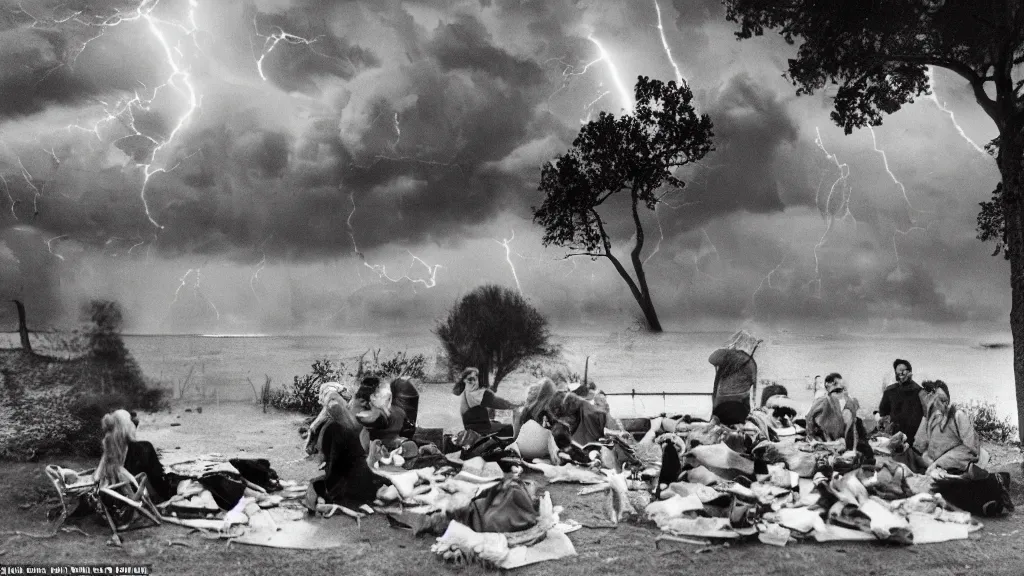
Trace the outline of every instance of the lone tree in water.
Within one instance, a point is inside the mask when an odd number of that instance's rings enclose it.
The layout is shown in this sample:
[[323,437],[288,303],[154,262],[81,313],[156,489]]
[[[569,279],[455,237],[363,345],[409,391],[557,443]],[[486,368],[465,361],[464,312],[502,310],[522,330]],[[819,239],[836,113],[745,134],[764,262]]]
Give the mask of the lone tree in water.
[[[661,199],[657,192],[664,184],[681,189],[685,183],[672,174],[674,169],[698,161],[712,150],[712,123],[707,115],[697,115],[691,103],[693,94],[686,84],[678,86],[672,81],[666,83],[640,76],[635,87],[635,105],[632,113],[618,117],[604,112],[581,129],[570,150],[543,166],[539,188],[546,196],[540,208],[533,208],[534,221],[544,227],[543,245],[554,244],[572,250],[566,257],[587,256],[592,259],[607,258],[626,283],[644,315],[648,328],[656,333],[662,330],[654,305],[641,258],[645,237],[639,209],[654,210]],[[635,280],[612,251],[612,243],[605,219],[597,209],[619,193],[628,194],[635,240],[630,256]]]
[[556,349],[549,344],[548,321],[516,291],[496,285],[485,285],[477,288],[462,298],[435,327],[434,332],[439,338],[451,364],[458,370],[468,367],[478,367],[480,385],[496,391],[501,381],[530,358],[553,355]]
[[795,58],[789,60],[788,76],[800,94],[810,94],[831,84],[839,86],[831,118],[849,134],[855,128],[880,125],[884,114],[894,113],[917,96],[930,92],[931,67],[950,69],[968,82],[979,106],[994,122],[1000,135],[987,147],[996,160],[1002,182],[979,216],[979,238],[997,241],[996,254],[1003,250],[1009,261],[1012,302],[1010,321],[1014,344],[1014,366],[1020,434],[1024,441],[1024,201],[1024,38],[1024,4],[1018,0],[905,0],[826,2],[811,0],[724,0],[728,19],[740,25],[737,36],[743,40],[775,28],[789,44],[800,44]]

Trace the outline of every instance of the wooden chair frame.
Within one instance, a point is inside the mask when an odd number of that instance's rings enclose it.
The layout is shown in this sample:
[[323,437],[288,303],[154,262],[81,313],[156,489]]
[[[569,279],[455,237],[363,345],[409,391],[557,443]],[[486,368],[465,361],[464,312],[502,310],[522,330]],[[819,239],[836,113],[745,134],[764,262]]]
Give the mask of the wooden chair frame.
[[[55,532],[60,529],[69,514],[68,505],[72,498],[78,499],[86,498],[93,507],[106,521],[112,532],[112,539],[118,545],[122,544],[119,533],[141,526],[135,526],[137,520],[144,519],[148,520],[154,525],[162,525],[162,517],[149,495],[149,484],[144,472],[133,477],[124,470],[125,479],[117,483],[100,487],[95,481],[84,482],[72,485],[66,484],[57,466],[46,466],[46,473],[57,491],[61,502],[62,511],[55,527]],[[115,517],[104,500],[103,496],[113,500],[120,506],[127,506],[128,516],[119,524],[115,521]],[[91,477],[92,471],[79,473],[80,477]]]

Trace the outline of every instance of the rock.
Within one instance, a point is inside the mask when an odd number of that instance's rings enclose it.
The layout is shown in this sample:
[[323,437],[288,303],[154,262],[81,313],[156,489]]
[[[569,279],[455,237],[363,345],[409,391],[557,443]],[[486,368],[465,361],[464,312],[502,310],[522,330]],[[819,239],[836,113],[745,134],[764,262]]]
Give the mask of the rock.
[[177,422],[173,422],[169,424],[171,425],[169,426],[174,427],[181,426],[181,423]]
[[193,412],[192,411],[192,409],[188,408],[187,407],[184,411],[184,412],[189,413]]
[[202,407],[197,407],[196,410],[197,413],[201,414],[203,411]]

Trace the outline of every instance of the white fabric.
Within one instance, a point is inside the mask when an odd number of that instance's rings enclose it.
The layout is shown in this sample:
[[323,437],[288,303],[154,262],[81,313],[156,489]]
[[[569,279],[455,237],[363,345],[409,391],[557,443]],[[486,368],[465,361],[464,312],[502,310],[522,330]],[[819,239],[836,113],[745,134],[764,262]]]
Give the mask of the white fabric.
[[549,458],[548,442],[551,437],[551,432],[535,421],[529,420],[522,425],[516,439],[515,444],[524,460],[532,460],[536,458]]

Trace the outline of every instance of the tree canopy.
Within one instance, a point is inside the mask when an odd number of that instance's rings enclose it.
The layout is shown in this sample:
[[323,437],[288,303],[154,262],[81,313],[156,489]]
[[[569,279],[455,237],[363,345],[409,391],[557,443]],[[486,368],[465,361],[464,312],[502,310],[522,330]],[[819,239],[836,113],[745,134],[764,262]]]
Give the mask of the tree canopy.
[[[639,206],[654,210],[660,200],[659,191],[665,184],[679,190],[686,184],[673,173],[676,169],[699,160],[712,150],[712,122],[708,116],[697,114],[692,104],[693,95],[687,84],[677,85],[673,80],[667,83],[641,76],[635,86],[635,105],[632,113],[618,117],[606,112],[582,127],[569,150],[543,166],[539,188],[545,195],[542,206],[533,208],[535,222],[544,227],[543,244],[562,246],[572,251],[567,256],[605,257],[611,261],[641,307],[652,330],[660,330],[640,257],[645,241]],[[636,279],[632,278],[612,251],[612,242],[603,216],[598,211],[599,207],[619,192],[629,194],[632,220],[635,230],[635,242],[630,255]]]
[[738,38],[761,35],[768,29],[777,30],[789,44],[799,43],[797,57],[789,60],[787,77],[797,86],[797,94],[809,94],[831,83],[839,84],[832,119],[849,133],[856,127],[881,125],[883,115],[893,113],[930,89],[929,66],[939,66],[956,72],[970,83],[977,102],[999,126],[1020,126],[1024,110],[1021,100],[1022,81],[1013,79],[1014,67],[1024,62],[1021,43],[1024,36],[1024,10],[1018,0],[904,0],[828,2],[813,0],[725,0],[728,19],[739,24]]

